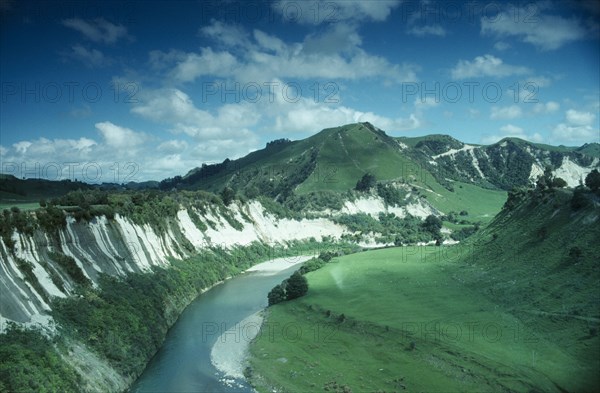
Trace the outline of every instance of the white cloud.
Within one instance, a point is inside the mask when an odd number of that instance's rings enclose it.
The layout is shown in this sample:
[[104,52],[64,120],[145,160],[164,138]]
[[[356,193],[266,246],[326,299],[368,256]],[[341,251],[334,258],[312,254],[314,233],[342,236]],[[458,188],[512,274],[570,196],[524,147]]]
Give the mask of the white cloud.
[[88,39],[96,43],[113,44],[123,38],[132,38],[128,35],[127,28],[121,25],[116,25],[102,18],[91,20],[85,20],[77,18],[68,19],[62,20],[62,24],[81,33]]
[[108,121],[96,123],[95,126],[101,134],[108,145],[114,148],[121,149],[125,149],[137,146],[143,144],[147,137],[144,133],[136,132],[130,129],[116,125]]
[[315,132],[328,127],[334,127],[343,124],[368,121],[377,126],[388,131],[403,131],[416,129],[422,126],[424,122],[421,111],[423,106],[415,102],[414,112],[407,115],[393,118],[379,115],[372,112],[364,112],[350,107],[339,105],[326,105],[307,98],[302,98],[296,102],[291,102],[283,97],[281,90],[276,90],[274,103],[264,108],[265,117],[274,121],[273,130],[280,132]]
[[32,145],[32,143],[28,141],[24,141],[13,144],[14,149],[17,151],[17,152],[22,154],[27,152],[28,148]]
[[596,115],[590,112],[586,112],[578,111],[572,109],[566,110],[566,116],[567,122],[573,125],[578,126],[582,126],[591,125],[595,119]]
[[523,133],[523,129],[517,126],[515,126],[511,124],[507,124],[507,125],[500,127],[500,131],[501,131],[506,135],[522,135]]
[[[215,51],[211,48],[203,48],[200,53],[188,53],[178,61],[169,75],[176,82],[192,82],[203,76],[229,78],[242,83],[251,82],[262,84],[275,78],[282,79],[299,79],[306,80],[319,78],[333,80],[345,79],[352,80],[377,77],[389,83],[413,82],[417,80],[416,73],[420,67],[410,64],[390,64],[385,58],[368,54],[358,46],[361,38],[353,35],[349,29],[342,35],[343,28],[338,26],[331,31],[318,35],[308,36],[304,43],[285,44],[278,38],[257,30],[253,34],[254,39],[253,43],[235,56],[229,51]],[[332,51],[322,52],[324,43],[340,51],[346,50],[345,54]],[[153,58],[162,60],[164,53],[154,53]]]
[[527,67],[510,65],[505,63],[501,59],[489,54],[478,56],[472,61],[464,60],[460,60],[455,67],[451,70],[452,79],[462,79],[482,77],[505,77],[513,75],[521,75],[529,73],[530,71]]
[[71,58],[79,61],[91,68],[97,68],[107,66],[112,64],[112,59],[106,56],[100,51],[96,49],[88,49],[81,45],[78,44],[71,47],[71,52],[67,53],[67,56]]
[[218,108],[215,115],[196,107],[192,99],[185,93],[178,89],[160,89],[158,90],[146,90],[143,94],[142,100],[131,109],[132,112],[148,119],[172,126],[171,131],[177,133],[184,133],[196,138],[216,140],[248,135],[246,128],[257,124],[261,116],[252,105],[244,102],[237,104],[225,104]]
[[575,126],[563,123],[559,123],[554,129],[552,135],[555,141],[562,143],[567,143],[571,144],[573,143],[582,144],[588,142],[593,142],[600,143],[600,131],[588,125],[584,126]]
[[498,50],[499,51],[503,51],[508,49],[511,47],[510,44],[507,43],[503,41],[499,41],[494,44],[494,49]]
[[533,113],[536,114],[543,114],[552,113],[558,111],[560,108],[560,104],[556,102],[552,101],[550,101],[546,103],[536,103],[533,107]]
[[526,134],[523,128],[512,124],[507,124],[499,128],[501,135],[486,135],[481,138],[481,143],[486,144],[492,144],[497,142],[504,138],[511,137],[518,138],[532,142],[544,142],[544,137],[540,133]]
[[440,25],[427,25],[423,26],[414,26],[408,29],[406,33],[420,37],[430,35],[434,36],[443,37],[447,34],[446,30]]
[[553,130],[552,136],[555,142],[559,143],[574,144],[572,143],[580,144],[588,142],[600,143],[600,130],[597,123],[595,123],[596,115],[590,112],[586,112],[570,109],[565,112],[566,123],[559,123]]
[[186,59],[187,55],[185,52],[178,50],[172,49],[167,52],[165,52],[158,50],[154,50],[149,52],[148,62],[151,68],[158,71],[171,67],[178,62],[182,62]]
[[320,54],[325,55],[333,53],[353,53],[362,43],[362,39],[356,31],[355,27],[342,23],[334,24],[331,29],[323,33],[317,34],[310,34],[306,36],[302,45],[302,49],[301,53],[306,55],[315,54]]
[[529,77],[520,83],[524,84],[531,84],[537,88],[546,87],[550,86],[552,84],[552,80],[550,78],[543,76],[531,76],[533,77]]
[[227,24],[217,20],[212,19],[210,24],[199,29],[200,34],[212,39],[228,47],[243,46],[248,46],[250,42],[245,31],[241,26],[233,24]]
[[199,77],[207,75],[216,76],[226,76],[230,75],[237,62],[236,58],[228,52],[224,51],[220,52],[215,52],[210,48],[202,48],[200,54],[192,53],[188,53],[182,61],[178,63],[176,67],[172,70],[172,74],[175,79],[182,82],[188,82],[193,81]]
[[523,113],[522,109],[516,105],[512,105],[505,107],[492,107],[491,110],[490,119],[513,119],[521,117]]
[[157,148],[158,150],[167,154],[171,154],[179,152],[181,152],[187,149],[188,145],[189,144],[185,141],[179,140],[170,140],[160,144]]
[[[233,137],[223,141],[206,140],[192,143],[179,139],[157,143],[156,138],[146,138],[143,134],[106,121],[96,124],[102,137],[96,141],[88,138],[70,139],[51,139],[44,138],[20,141],[9,147],[0,147],[3,160],[3,172],[19,177],[42,178],[53,180],[76,179],[91,183],[112,182],[119,183],[133,181],[156,180],[183,174],[204,162],[208,162],[242,156],[256,148],[258,142],[255,137],[248,135],[238,139]],[[126,138],[133,138],[135,143],[126,143]]]
[[[278,38],[256,29],[252,34],[253,40],[240,46],[237,41],[240,35],[236,34],[226,40],[231,45],[218,52],[209,47],[202,48],[200,53],[188,53],[183,56],[154,52],[152,58],[162,64],[164,57],[170,60],[177,56],[176,64],[169,75],[177,82],[192,82],[203,76],[231,78],[242,83],[249,82],[263,83],[274,79],[299,79],[306,80],[322,78],[332,80],[354,80],[366,78],[379,78],[389,83],[416,82],[419,67],[413,64],[392,64],[382,57],[369,54],[360,47],[361,39],[354,27],[344,24],[337,24],[321,33],[308,35],[303,42],[291,43],[287,44]],[[217,30],[226,29],[229,25],[219,24]],[[214,28],[216,21],[207,27]],[[224,44],[223,39],[219,43]]]
[[272,4],[273,9],[279,14],[284,22],[291,22],[316,25],[323,23],[335,23],[345,21],[351,21],[356,22],[369,20],[380,22],[386,20],[394,8],[400,4],[400,0],[388,0],[368,1],[354,0],[334,1],[323,0],[309,1],[281,0]]
[[586,30],[578,19],[545,14],[541,10],[547,6],[533,3],[525,7],[515,7],[511,5],[507,6],[505,10],[494,16],[481,17],[481,33],[502,37],[508,37],[513,36],[542,50],[555,50],[570,42],[582,39],[586,36]]

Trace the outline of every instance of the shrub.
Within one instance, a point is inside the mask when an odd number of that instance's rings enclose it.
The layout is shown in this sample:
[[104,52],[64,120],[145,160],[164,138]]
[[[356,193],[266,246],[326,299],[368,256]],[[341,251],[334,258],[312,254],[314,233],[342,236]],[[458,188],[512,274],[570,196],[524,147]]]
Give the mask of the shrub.
[[367,191],[374,187],[376,183],[376,179],[375,176],[369,173],[365,173],[362,178],[358,181],[355,187],[356,191]]
[[577,187],[574,192],[571,201],[571,206],[574,210],[578,210],[582,208],[587,206],[589,203],[589,201],[585,194],[585,190],[581,187]]
[[276,285],[268,294],[268,304],[269,306],[280,303],[281,302],[285,300],[286,300],[286,294],[284,289],[282,285],[280,284],[281,285]]
[[585,181],[585,185],[593,191],[598,191],[600,188],[600,173],[597,169],[594,169],[586,176]]
[[292,300],[300,297],[305,295],[308,291],[308,282],[305,276],[303,276],[298,270],[292,274],[292,276],[287,280],[286,293],[287,300]]

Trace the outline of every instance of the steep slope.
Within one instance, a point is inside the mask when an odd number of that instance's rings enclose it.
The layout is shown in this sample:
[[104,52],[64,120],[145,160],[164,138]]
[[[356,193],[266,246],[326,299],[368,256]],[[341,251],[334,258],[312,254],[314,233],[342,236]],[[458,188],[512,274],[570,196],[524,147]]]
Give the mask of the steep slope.
[[325,190],[346,191],[353,188],[358,180],[367,172],[372,172],[379,180],[404,179],[417,175],[419,170],[418,165],[400,153],[401,149],[397,142],[382,131],[367,123],[358,123],[324,130],[306,139],[298,141],[278,140],[270,143],[263,149],[237,160],[225,160],[222,164],[208,165],[190,171],[185,177],[165,180],[162,187],[167,188],[174,186],[192,189],[202,189],[218,192],[226,185],[242,192],[253,198],[257,193],[275,197],[293,192],[302,193]]
[[[498,190],[483,190],[479,184],[471,185],[456,176],[454,187],[450,187],[447,179],[434,172],[437,168],[423,161],[424,153],[393,138],[369,123],[357,123],[324,130],[308,138],[298,141],[279,140],[269,143],[266,148],[236,160],[226,160],[221,164],[207,165],[191,171],[185,176],[164,180],[161,184],[162,189],[201,189],[219,193],[226,186],[249,198],[265,195],[280,202],[287,202],[295,208],[311,204],[306,201],[317,201],[323,199],[342,200],[327,207],[342,206],[349,198],[345,194],[356,186],[357,181],[366,173],[372,173],[378,182],[392,183],[410,198],[422,196],[427,198],[432,207],[443,213],[463,210],[465,204],[474,208],[478,220],[487,220],[497,213],[505,198],[505,192]],[[462,143],[447,137],[453,147],[462,146]],[[436,137],[425,137],[435,142]]]
[[600,144],[596,143],[587,144],[580,147],[553,146],[533,143],[516,138],[506,138],[494,144],[485,146],[463,144],[444,134],[417,138],[398,138],[398,141],[414,148],[410,153],[413,158],[418,161],[442,183],[449,187],[448,179],[466,182],[490,188],[498,188],[509,190],[513,187],[529,185],[541,175],[546,167],[550,166],[554,174],[564,179],[570,187],[576,187],[592,169],[600,167],[599,151]]
[[[268,319],[263,332],[252,344],[249,374],[258,391],[307,391],[311,390],[350,391],[446,391],[583,392],[599,391],[600,379],[597,374],[600,364],[600,314],[600,272],[598,268],[600,199],[588,191],[583,197],[587,203],[572,205],[573,192],[566,190],[512,194],[506,207],[483,231],[462,245],[446,247],[401,247],[365,252],[313,263],[321,268],[306,274],[310,289],[304,297],[274,305],[267,310]],[[293,326],[298,333],[293,340],[272,326]]]
[[92,217],[89,221],[77,220],[70,215],[57,219],[51,229],[43,222],[45,211],[12,213],[11,222],[27,221],[26,225],[8,228],[10,236],[4,235],[0,241],[0,291],[3,295],[0,304],[0,318],[1,326],[7,320],[22,322],[39,321],[47,325],[46,311],[50,310],[51,297],[63,298],[75,294],[79,285],[89,283],[96,285],[104,274],[120,277],[151,271],[153,267],[168,266],[171,259],[186,259],[201,250],[218,248],[227,250],[256,243],[275,246],[313,238],[319,241],[324,237],[338,238],[346,232],[345,228],[323,218],[296,220],[285,218],[278,219],[267,212],[259,202],[252,202],[247,204],[233,203],[228,207],[216,204],[177,205],[171,213],[164,208],[160,219],[148,222],[140,221],[140,217],[116,215],[109,219],[104,215]]
[[489,226],[463,246],[472,248],[473,252],[462,261],[468,266],[456,273],[455,278],[483,293],[535,331],[540,331],[553,342],[559,344],[563,351],[587,366],[582,368],[581,381],[595,382],[580,392],[600,384],[600,380],[595,373],[600,367],[600,349],[598,331],[600,324],[600,271],[599,267],[600,243],[600,196],[590,192],[583,194],[586,206],[572,207],[573,192],[567,189],[548,192],[530,192],[524,195],[510,195],[508,204]]

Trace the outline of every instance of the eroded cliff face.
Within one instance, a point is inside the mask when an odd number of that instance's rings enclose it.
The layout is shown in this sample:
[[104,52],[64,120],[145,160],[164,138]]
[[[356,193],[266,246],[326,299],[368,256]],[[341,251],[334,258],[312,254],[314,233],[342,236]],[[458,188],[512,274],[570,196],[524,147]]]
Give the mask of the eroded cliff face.
[[15,231],[12,236],[14,247],[10,250],[4,241],[0,240],[0,291],[2,295],[0,302],[0,317],[3,324],[8,320],[24,323],[34,322],[48,325],[49,319],[46,315],[50,307],[50,297],[64,297],[72,295],[78,282],[88,280],[95,286],[100,274],[123,276],[131,273],[148,271],[153,266],[165,266],[170,258],[183,259],[202,249],[212,247],[230,248],[257,242],[268,244],[283,244],[289,241],[307,239],[313,237],[319,242],[325,235],[337,239],[345,232],[344,228],[324,218],[300,220],[278,219],[266,212],[260,203],[252,202],[244,205],[234,203],[227,208],[227,218],[217,210],[199,211],[192,207],[179,210],[175,219],[165,219],[165,226],[159,230],[147,224],[137,224],[128,218],[117,215],[110,220],[103,216],[93,218],[90,222],[78,222],[68,216],[65,227],[52,234],[38,229],[30,236]]
[[235,202],[227,207],[207,206],[201,211],[195,207],[181,207],[174,217],[161,217],[159,225],[141,224],[118,214],[112,220],[103,216],[95,217],[89,221],[77,221],[71,216],[66,217],[66,225],[50,233],[39,228],[31,234],[20,233],[15,230],[12,234],[12,249],[0,238],[0,332],[5,326],[7,321],[38,324],[50,327],[51,321],[48,315],[51,298],[72,296],[79,284],[88,283],[97,286],[100,275],[125,276],[131,273],[147,272],[154,266],[167,266],[170,258],[185,259],[204,249],[213,248],[230,249],[237,246],[245,246],[255,242],[273,246],[285,246],[286,242],[314,239],[321,242],[324,236],[336,241],[349,232],[347,228],[333,222],[329,217],[341,214],[365,213],[375,216],[380,212],[393,213],[400,217],[410,214],[423,218],[428,215],[441,213],[422,200],[400,207],[388,207],[380,197],[374,195],[347,203],[341,211],[326,211],[312,215],[319,218],[297,220],[276,217],[256,201],[245,203]]

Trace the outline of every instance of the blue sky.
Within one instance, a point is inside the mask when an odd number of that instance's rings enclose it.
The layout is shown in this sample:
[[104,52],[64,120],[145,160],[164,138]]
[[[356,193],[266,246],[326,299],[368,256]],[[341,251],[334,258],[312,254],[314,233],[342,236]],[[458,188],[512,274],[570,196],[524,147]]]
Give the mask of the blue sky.
[[2,171],[20,176],[56,179],[73,178],[94,182],[158,180],[185,172],[204,163],[242,156],[276,138],[302,139],[328,127],[367,120],[394,136],[444,133],[469,143],[492,143],[510,135],[536,142],[570,145],[599,142],[600,78],[599,24],[600,8],[595,1],[486,2],[436,1],[228,1],[19,2],[0,0],[1,141]]

